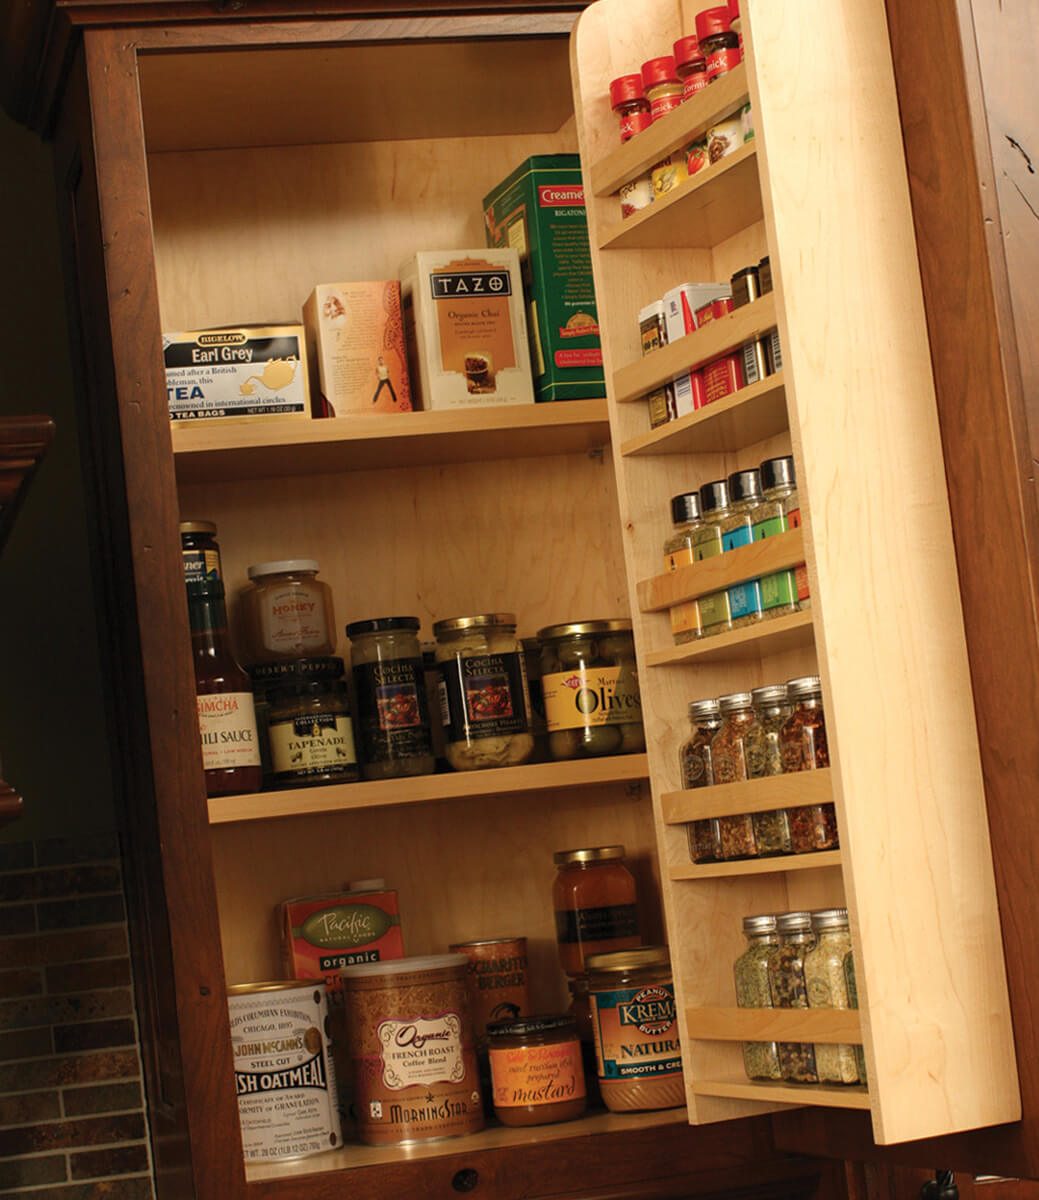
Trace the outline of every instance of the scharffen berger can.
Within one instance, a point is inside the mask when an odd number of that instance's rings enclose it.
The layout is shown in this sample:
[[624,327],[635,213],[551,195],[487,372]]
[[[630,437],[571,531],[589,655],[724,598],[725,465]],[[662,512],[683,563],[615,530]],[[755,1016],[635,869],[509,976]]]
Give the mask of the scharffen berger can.
[[237,1095],[245,1162],[278,1161],[321,1153],[342,1146],[342,1134],[335,1102],[335,1076],[327,1032],[327,1004],[323,983],[310,980],[233,985],[227,989]]

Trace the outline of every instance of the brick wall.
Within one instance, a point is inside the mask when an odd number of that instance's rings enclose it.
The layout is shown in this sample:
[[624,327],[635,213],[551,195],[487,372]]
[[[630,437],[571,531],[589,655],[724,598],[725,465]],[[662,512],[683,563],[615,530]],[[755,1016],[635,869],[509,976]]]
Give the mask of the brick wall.
[[154,1200],[152,1184],[118,848],[115,834],[0,844],[0,1194],[43,1200]]

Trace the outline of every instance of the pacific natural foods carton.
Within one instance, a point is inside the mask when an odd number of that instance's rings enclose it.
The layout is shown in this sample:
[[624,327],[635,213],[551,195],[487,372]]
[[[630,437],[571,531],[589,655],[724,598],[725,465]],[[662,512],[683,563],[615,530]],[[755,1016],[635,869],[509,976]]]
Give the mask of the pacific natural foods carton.
[[579,155],[539,155],[527,159],[483,199],[487,245],[515,247],[520,258],[535,388],[539,402],[604,396],[605,391],[600,334],[592,274],[586,210]]
[[172,421],[225,418],[309,418],[309,396],[303,326],[299,325],[279,326],[248,326],[162,334],[169,413]]
[[413,358],[412,381],[417,382],[424,410],[534,403],[518,252],[514,249],[474,250],[420,251],[400,269],[406,343]]
[[332,417],[361,412],[404,412],[412,409],[408,367],[405,353],[399,281],[394,280],[318,284],[305,302],[303,312],[308,357],[311,369],[311,392],[315,417]]

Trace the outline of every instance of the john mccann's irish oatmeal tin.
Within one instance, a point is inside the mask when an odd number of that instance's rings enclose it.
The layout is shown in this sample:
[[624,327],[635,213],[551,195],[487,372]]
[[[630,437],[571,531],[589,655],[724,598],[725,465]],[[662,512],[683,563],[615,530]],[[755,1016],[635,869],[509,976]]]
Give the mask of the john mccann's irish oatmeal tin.
[[227,989],[238,1104],[245,1162],[280,1161],[321,1153],[342,1146],[342,1134],[335,1102],[335,1078],[327,1029],[327,1003],[323,983],[308,980],[233,985]]

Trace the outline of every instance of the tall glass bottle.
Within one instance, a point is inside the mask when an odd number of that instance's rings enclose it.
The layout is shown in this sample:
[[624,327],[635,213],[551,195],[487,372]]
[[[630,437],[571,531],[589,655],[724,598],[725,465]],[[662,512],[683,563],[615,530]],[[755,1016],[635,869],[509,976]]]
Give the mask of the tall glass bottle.
[[[721,523],[729,515],[730,505],[728,482],[724,479],[703,484],[700,490],[701,510],[703,523],[693,536],[694,560],[699,561],[722,553],[724,548],[722,538]],[[731,628],[732,622],[728,591],[722,591],[699,597],[698,603],[704,636],[722,633]]]
[[[738,692],[721,696],[718,701],[723,723],[712,739],[711,749],[713,784],[725,784],[742,782],[748,779],[744,740],[745,733],[755,720],[750,692]],[[722,857],[725,861],[758,857],[755,841],[751,813],[725,815],[719,818]]]
[[[743,932],[747,940],[747,948],[734,964],[734,976],[738,1008],[772,1008],[768,968],[769,962],[776,952],[779,942],[774,914],[743,917]],[[781,1078],[776,1042],[746,1042],[742,1046],[746,1075],[753,1080],[777,1080]]]
[[[695,562],[694,535],[703,526],[699,493],[694,491],[673,497],[671,501],[671,510],[674,530],[663,546],[668,571],[674,571],[680,566]],[[672,635],[676,644],[686,643],[702,636],[702,623],[698,601],[694,599],[674,606],[670,610]]]
[[[780,945],[768,962],[772,1005],[777,1009],[808,1008],[808,999],[804,968],[805,957],[814,944],[810,913],[805,910],[777,915],[777,929],[780,939]],[[813,1044],[809,1043],[781,1043],[777,1044],[781,1076],[784,1081],[799,1083],[819,1083]]]
[[[756,468],[735,472],[729,476],[730,511],[720,524],[724,551],[735,549],[753,542],[752,513],[762,499],[760,474]],[[760,581],[755,579],[739,583],[728,589],[732,629],[753,624],[762,619],[762,595]]]
[[[764,460],[759,467],[764,496],[751,513],[753,540],[758,541],[787,530],[789,526],[786,511],[787,500],[796,494],[793,459],[790,455]],[[764,619],[772,619],[798,610],[798,588],[794,570],[788,568],[762,577],[760,583]]]
[[[804,968],[809,1008],[847,1009],[851,1007],[844,967],[845,958],[851,951],[848,913],[844,907],[813,911],[810,919],[817,943],[805,957]],[[860,1082],[854,1044],[818,1044],[814,1048],[818,1077],[822,1083],[854,1084]]]
[[[756,719],[744,733],[744,747],[748,779],[757,779],[783,774],[780,735],[782,726],[791,713],[786,684],[777,684],[752,689],[751,695]],[[780,809],[752,814],[754,837],[759,855],[764,857],[793,853],[789,819],[786,810]]]
[[[713,737],[722,724],[717,698],[690,702],[688,709],[692,735],[680,750],[680,765],[683,789],[711,786],[713,782],[711,747]],[[719,819],[715,817],[697,820],[689,823],[688,830],[691,858],[698,863],[722,861]]]
[[250,679],[235,659],[229,646],[223,583],[214,580],[203,590],[188,591],[189,612],[206,792],[210,796],[260,791],[262,780],[260,751]]

